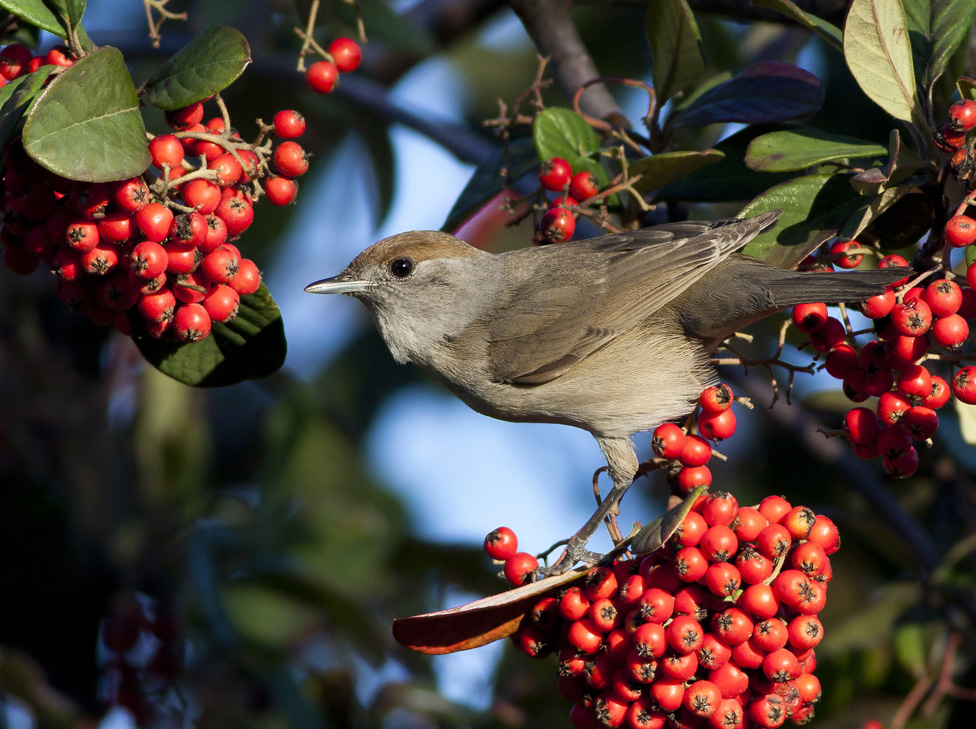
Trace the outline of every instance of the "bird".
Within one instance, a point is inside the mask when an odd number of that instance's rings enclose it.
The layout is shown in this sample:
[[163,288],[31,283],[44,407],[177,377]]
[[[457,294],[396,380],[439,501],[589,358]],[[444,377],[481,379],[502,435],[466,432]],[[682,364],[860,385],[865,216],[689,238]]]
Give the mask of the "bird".
[[[810,274],[783,269],[737,252],[752,239],[773,227],[782,211],[774,210],[750,218],[673,222],[631,231],[494,254],[478,248],[442,231],[411,231],[385,238],[363,251],[339,274],[307,285],[305,292],[350,295],[365,304],[395,361],[419,366],[477,412],[506,421],[557,423],[583,428],[594,436],[605,458],[613,487],[601,505],[605,516],[634,480],[639,464],[632,436],[691,414],[701,391],[719,380],[709,355],[729,336],[757,320],[797,304],[815,302],[855,302],[874,296],[905,274],[903,269]],[[582,555],[583,545],[604,518],[594,515],[557,564],[563,565]]]

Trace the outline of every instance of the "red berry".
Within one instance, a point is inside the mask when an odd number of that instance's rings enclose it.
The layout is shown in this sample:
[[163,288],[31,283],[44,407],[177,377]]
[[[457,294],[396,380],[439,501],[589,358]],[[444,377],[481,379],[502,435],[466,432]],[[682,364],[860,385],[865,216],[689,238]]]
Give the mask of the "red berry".
[[147,240],[161,242],[168,237],[173,219],[173,212],[162,204],[153,201],[134,214],[134,222]]
[[87,273],[98,276],[105,275],[117,267],[119,256],[119,247],[113,243],[100,242],[92,249],[82,254],[82,265]]
[[801,331],[807,333],[811,333],[816,331],[823,327],[828,318],[828,314],[826,304],[822,303],[810,303],[806,304],[800,304],[794,307],[792,313],[793,324]]
[[686,437],[684,432],[678,425],[671,423],[666,423],[659,426],[653,431],[651,443],[652,449],[657,456],[670,460],[678,457],[682,451]]
[[[908,263],[905,258],[896,254],[891,254],[882,258],[879,262],[877,268],[884,269],[894,267],[908,267]],[[908,276],[905,277],[889,284],[889,288],[896,288],[904,284],[908,281]]]
[[112,311],[123,311],[130,308],[136,304],[139,298],[139,293],[130,281],[127,272],[115,272],[102,281],[95,289],[95,297],[100,305]]
[[966,139],[966,135],[965,131],[953,129],[951,122],[944,122],[938,126],[934,134],[934,141],[937,147],[942,151],[948,153],[954,153],[962,147]]
[[933,342],[937,345],[950,350],[960,350],[970,334],[969,324],[963,317],[957,314],[952,314],[938,319],[933,322],[931,333]]
[[711,440],[722,440],[730,437],[735,433],[736,427],[736,417],[733,410],[729,409],[722,412],[716,413],[708,413],[704,412],[700,413],[697,422],[699,432],[705,437]]
[[932,312],[928,305],[920,298],[916,298],[909,301],[904,301],[893,308],[891,315],[891,323],[898,333],[906,336],[917,337],[925,333],[930,328],[932,321]]
[[880,453],[885,457],[894,459],[908,452],[913,447],[911,439],[906,429],[900,424],[886,426],[880,433],[877,440]]
[[12,80],[23,74],[27,71],[27,67],[33,55],[29,48],[19,43],[12,43],[3,48],[0,52],[0,73],[6,80]]
[[518,552],[505,561],[504,572],[506,579],[513,585],[518,586],[524,584],[538,567],[538,560],[533,556],[524,552]]
[[100,239],[97,224],[88,220],[76,220],[68,225],[65,236],[66,245],[75,250],[83,253],[91,250],[97,245]]
[[880,425],[878,419],[874,412],[867,408],[852,408],[845,414],[844,427],[845,434],[851,443],[862,444],[874,441],[880,432]]
[[223,220],[227,227],[229,236],[233,238],[237,237],[247,229],[253,221],[254,216],[253,207],[249,199],[236,197],[232,197],[221,200],[214,213]]
[[484,548],[488,555],[493,559],[501,561],[505,561],[515,555],[517,551],[518,541],[514,531],[507,527],[499,527],[491,532],[485,537],[484,544]]
[[699,403],[703,410],[713,413],[717,413],[727,410],[731,405],[734,399],[733,393],[730,387],[724,383],[706,388],[699,397]]
[[185,131],[202,121],[204,115],[204,111],[202,103],[198,101],[182,108],[165,112],[166,123],[172,128],[178,131]]
[[296,181],[287,177],[281,176],[269,176],[265,181],[264,185],[268,200],[275,206],[284,206],[293,202],[297,195],[299,187]]
[[879,400],[877,410],[879,419],[883,425],[890,425],[899,422],[903,416],[912,406],[907,396],[899,392],[887,392],[882,394]]
[[694,435],[687,435],[681,451],[678,457],[681,464],[687,467],[695,467],[704,465],[711,458],[711,446],[705,439],[700,436]]
[[239,309],[240,299],[239,294],[229,286],[221,284],[213,287],[203,300],[202,304],[213,321],[223,323],[233,320],[237,315]]
[[238,273],[228,284],[242,296],[255,293],[259,289],[261,282],[261,275],[255,263],[251,259],[243,258],[240,261]]
[[232,154],[226,153],[221,153],[209,162],[209,169],[213,170],[217,176],[216,182],[219,186],[224,187],[235,184],[241,179],[242,173],[242,168],[241,164]]
[[697,652],[701,645],[704,633],[700,624],[691,616],[679,615],[673,619],[665,629],[669,644],[675,651],[682,654]]
[[129,269],[137,276],[144,279],[154,279],[166,270],[168,263],[168,256],[163,246],[156,242],[150,241],[143,241],[135,246],[129,254]]
[[778,618],[768,618],[756,623],[753,634],[751,639],[756,647],[768,653],[776,651],[785,647],[788,641],[788,632],[786,624]]
[[690,493],[702,486],[709,486],[712,481],[712,476],[710,470],[706,465],[694,467],[683,466],[679,469],[677,477],[677,484],[680,490],[685,493]]
[[594,601],[598,599],[614,597],[617,591],[617,581],[616,576],[612,570],[607,567],[598,566],[589,571],[584,579],[584,591],[587,597],[590,601]]
[[312,64],[306,71],[306,84],[314,91],[321,94],[326,94],[332,92],[335,88],[338,82],[339,72],[337,67],[332,62],[322,60]]
[[832,317],[828,317],[823,326],[817,331],[810,334],[810,342],[814,349],[821,353],[826,353],[845,342],[847,336],[847,332],[844,326],[839,319]]
[[722,699],[721,691],[717,685],[707,679],[693,682],[686,690],[683,697],[683,704],[692,714],[702,717],[709,717],[717,711]]
[[172,329],[177,339],[184,342],[197,342],[207,337],[211,329],[211,320],[204,307],[198,303],[182,304],[176,310],[173,320]]
[[736,605],[758,619],[762,620],[771,618],[779,612],[780,604],[771,587],[763,582],[772,574],[772,562],[755,552],[756,556],[750,561],[757,564],[757,560],[763,560],[762,564],[766,566],[762,571],[766,574],[762,581],[753,582],[746,587],[736,601]]
[[860,253],[849,255],[847,251],[859,249],[860,245],[856,241],[850,240],[839,240],[830,246],[829,253],[831,255],[833,264],[839,268],[850,269],[856,268],[863,261],[863,254]]
[[186,213],[175,216],[170,226],[170,240],[174,243],[190,246],[198,246],[206,240],[207,226],[206,218],[198,212],[194,212]]
[[356,70],[360,64],[361,60],[361,48],[354,40],[345,37],[341,37],[332,41],[328,48],[329,54],[333,57],[333,61],[337,69],[342,72],[350,72]]
[[308,170],[309,162],[309,156],[297,142],[291,141],[285,141],[278,145],[273,154],[273,162],[279,173],[287,177],[297,177],[302,175]]
[[957,312],[962,303],[962,290],[956,283],[947,279],[940,279],[928,285],[924,293],[924,299],[936,317],[946,317]]
[[918,465],[918,454],[915,448],[911,447],[906,451],[896,456],[883,455],[883,466],[887,474],[895,478],[906,478],[912,475],[916,472]]
[[955,215],[946,223],[945,230],[945,238],[948,244],[953,247],[964,247],[976,241],[976,220],[966,215]]
[[114,183],[113,188],[113,198],[116,204],[125,212],[134,213],[150,202],[150,196],[148,188],[140,177],[134,177],[120,182]]
[[960,401],[966,404],[976,404],[976,367],[972,366],[965,366],[960,369],[952,379],[951,384],[952,394]]
[[[603,634],[591,620],[584,618],[573,621],[570,626],[567,635],[569,643],[576,649],[587,654],[592,654],[597,652],[603,640]],[[514,584],[522,584],[521,581],[512,583]],[[532,569],[527,572],[531,573]],[[511,582],[513,578],[509,578]]]
[[874,319],[879,319],[888,315],[896,303],[895,293],[890,289],[881,294],[871,297],[863,302],[860,307],[862,312],[867,318]]
[[201,179],[195,179],[185,184],[181,193],[185,203],[190,207],[196,208],[196,211],[205,216],[214,212],[221,201],[221,194],[220,187],[212,181]]
[[240,259],[238,253],[226,246],[221,246],[204,257],[201,263],[202,269],[214,283],[227,284],[239,272]]
[[305,118],[300,112],[292,110],[281,110],[275,114],[273,121],[275,132],[278,136],[284,139],[292,139],[300,137],[304,132],[306,128]]
[[949,122],[954,129],[962,131],[969,131],[976,127],[976,102],[971,99],[963,99],[954,103],[949,107],[948,114]]
[[572,238],[575,228],[575,220],[571,212],[565,208],[558,207],[549,210],[544,214],[540,222],[540,233],[543,241],[550,243],[562,242]]
[[599,193],[599,185],[594,175],[588,171],[582,171],[574,174],[570,182],[569,192],[572,197],[582,203],[589,198]]
[[540,167],[539,172],[539,179],[541,184],[548,190],[556,192],[562,192],[565,187],[569,184],[572,178],[572,171],[571,167],[567,161],[561,158],[554,157],[544,161]]
[[189,274],[196,270],[202,259],[202,253],[195,246],[176,243],[167,243],[163,246],[167,255],[167,271],[176,274]]
[[932,375],[932,391],[929,396],[923,398],[921,404],[926,407],[935,410],[943,406],[949,399],[951,393],[949,385],[944,378],[937,375]]

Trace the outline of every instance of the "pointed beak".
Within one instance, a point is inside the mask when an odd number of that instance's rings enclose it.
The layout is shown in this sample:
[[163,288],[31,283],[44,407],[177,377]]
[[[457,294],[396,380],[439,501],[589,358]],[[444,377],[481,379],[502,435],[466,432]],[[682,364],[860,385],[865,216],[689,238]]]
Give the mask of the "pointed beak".
[[312,283],[305,287],[304,291],[309,293],[324,294],[355,294],[364,292],[374,284],[368,281],[355,279],[348,272],[344,272],[335,276]]

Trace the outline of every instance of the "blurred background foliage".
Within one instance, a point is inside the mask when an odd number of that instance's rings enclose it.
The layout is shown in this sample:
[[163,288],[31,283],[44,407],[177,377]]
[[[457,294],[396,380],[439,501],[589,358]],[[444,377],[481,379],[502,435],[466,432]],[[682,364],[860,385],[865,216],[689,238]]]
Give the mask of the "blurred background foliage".
[[[363,454],[380,411],[405,388],[427,388],[413,369],[397,367],[362,316],[327,356],[307,351],[339,325],[312,307],[290,314],[275,280],[307,282],[333,271],[302,268],[320,260],[310,252],[358,234],[341,249],[350,254],[367,245],[393,208],[410,198],[416,218],[424,219],[423,197],[397,186],[402,176],[421,189],[438,170],[422,157],[405,171],[394,128],[413,129],[464,163],[478,163],[498,145],[482,124],[533,82],[537,52],[506,3],[490,0],[360,1],[368,39],[363,66],[328,97],[312,95],[295,69],[300,2],[171,3],[190,19],[163,25],[163,49],[151,48],[138,0],[90,0],[87,26],[97,42],[122,47],[137,84],[186,39],[215,24],[236,26],[248,37],[256,61],[224,96],[245,137],[254,135],[249,120],[286,108],[300,109],[310,121],[303,145],[316,154],[297,206],[277,210],[263,206],[241,245],[266,271],[284,311],[290,346],[311,367],[290,365],[269,379],[214,391],[189,390],[143,365],[132,343],[67,312],[44,273],[22,279],[0,271],[0,726],[387,727],[568,726],[568,705],[556,695],[554,662],[533,662],[511,650],[479,649],[484,681],[449,699],[452,659],[420,657],[394,644],[389,630],[392,618],[433,610],[504,589],[474,538],[460,544],[428,539],[424,519],[411,519],[403,495],[389,488]],[[915,479],[882,485],[873,471],[866,476],[923,529],[934,551],[920,556],[863,487],[864,465],[826,453],[792,430],[812,424],[781,403],[772,414],[757,406],[717,473],[717,485],[748,505],[774,492],[833,517],[844,536],[824,617],[828,637],[818,655],[824,691],[816,725],[828,729],[861,726],[869,716],[888,722],[914,691],[922,711],[909,727],[971,726],[971,707],[932,691],[950,649],[956,684],[973,687],[973,544],[957,537],[974,529],[972,457],[950,417]],[[763,58],[797,62],[815,72],[826,86],[822,127],[885,143],[889,124],[855,87],[838,56],[796,26],[757,20],[747,3],[701,2],[698,16],[710,72],[734,71]],[[650,79],[644,2],[553,3],[556,13],[572,7],[576,28],[603,75]],[[311,215],[331,188],[323,178],[355,174],[369,220]],[[399,104],[397,86],[424,69],[431,77],[428,102],[443,116]],[[354,16],[348,3],[323,3],[320,39],[355,33]],[[655,481],[627,498],[640,520],[654,519],[667,491]],[[808,384],[797,393],[823,421],[837,427],[838,399]],[[577,482],[529,484],[553,502],[588,499],[586,477]],[[704,149],[730,130],[683,131],[686,148]],[[525,245],[532,231],[490,227],[497,246]],[[638,123],[647,100],[614,88],[623,109]],[[755,330],[759,352],[775,337],[776,323]],[[524,548],[541,550],[549,542],[522,529]],[[819,3],[837,21],[845,3]],[[546,103],[568,105],[558,89],[550,88]],[[714,206],[700,215],[731,214],[735,207]],[[352,306],[328,310],[328,316],[352,317]],[[400,443],[384,444],[395,467]],[[464,472],[451,475],[458,490],[467,486]],[[336,169],[335,160],[353,161],[356,170]],[[147,109],[148,128],[163,126]]]

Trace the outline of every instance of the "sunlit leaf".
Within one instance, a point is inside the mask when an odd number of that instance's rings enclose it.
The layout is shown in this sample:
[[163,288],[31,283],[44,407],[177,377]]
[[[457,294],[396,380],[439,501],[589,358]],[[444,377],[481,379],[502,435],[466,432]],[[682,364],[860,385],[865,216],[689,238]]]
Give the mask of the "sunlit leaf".
[[699,487],[685,498],[681,503],[672,508],[656,520],[642,527],[640,531],[633,537],[630,543],[630,549],[636,555],[646,554],[662,547],[675,532],[689,513],[699,497],[709,489],[704,485]]
[[135,335],[134,339],[147,360],[165,374],[185,384],[204,387],[226,386],[248,379],[257,379],[268,376],[279,369],[284,362],[286,351],[286,342],[281,314],[264,283],[254,295],[242,296],[238,316],[226,324],[214,323],[210,336],[200,342],[179,344],[155,339],[147,334]]
[[540,161],[559,156],[569,162],[575,172],[586,170],[595,175],[601,187],[608,183],[609,177],[605,169],[593,157],[600,149],[599,137],[593,129],[582,117],[568,109],[555,107],[544,110],[537,115],[533,123],[533,138]]
[[747,244],[742,252],[784,268],[792,268],[817,247],[844,227],[850,217],[867,204],[849,184],[849,177],[842,175],[808,175],[777,185],[752,201],[740,212],[740,217],[747,218],[775,209],[784,210],[776,227],[758,236]]
[[836,48],[842,51],[842,33],[840,29],[831,23],[801,9],[790,0],[752,0],[752,5],[769,8],[778,11],[803,26],[816,33]]
[[23,134],[24,146],[30,156],[43,167],[65,178],[89,182],[103,182],[123,179],[143,173],[151,162],[136,92],[120,51],[111,47],[104,47],[82,58],[61,73],[39,94],[27,117]]
[[42,0],[0,0],[0,6],[17,16],[26,20],[30,23],[59,37],[63,37],[65,31],[58,19],[48,8]]
[[953,53],[970,34],[976,13],[976,4],[970,0],[903,0],[913,56],[916,79],[928,89],[943,73]]
[[657,105],[662,105],[674,95],[700,83],[705,70],[705,62],[702,54],[700,33],[692,11],[685,0],[649,0],[646,20],[646,31],[652,54],[652,76]]
[[878,158],[888,153],[886,146],[849,137],[830,134],[814,129],[798,129],[771,133],[756,138],[749,145],[745,160],[750,169],[771,172],[803,170],[826,162],[862,158]]
[[791,64],[775,61],[764,61],[751,66],[731,79],[714,87],[677,112],[667,120],[670,127],[701,126],[717,123],[741,123],[752,124],[793,120],[816,113],[823,101],[823,88],[821,82],[812,74]]
[[911,121],[919,116],[911,46],[905,12],[900,0],[853,0],[847,16],[844,32],[844,51],[847,64],[858,84],[868,97],[893,116],[904,121]]
[[665,152],[643,158],[628,165],[628,175],[633,176],[641,175],[640,179],[633,183],[633,187],[640,193],[645,194],[662,187],[672,181],[697,170],[719,162],[726,156],[720,151],[713,148],[699,152],[695,151],[681,151]]
[[245,37],[237,29],[226,27],[213,27],[191,41],[162,65],[146,83],[145,99],[151,104],[165,110],[175,110],[204,99],[225,88],[236,80],[251,61],[250,49]]
[[401,644],[413,650],[428,654],[445,654],[478,647],[510,635],[515,632],[527,612],[542,596],[583,578],[590,568],[580,567],[573,570],[454,608],[395,620],[393,627],[393,636]]

